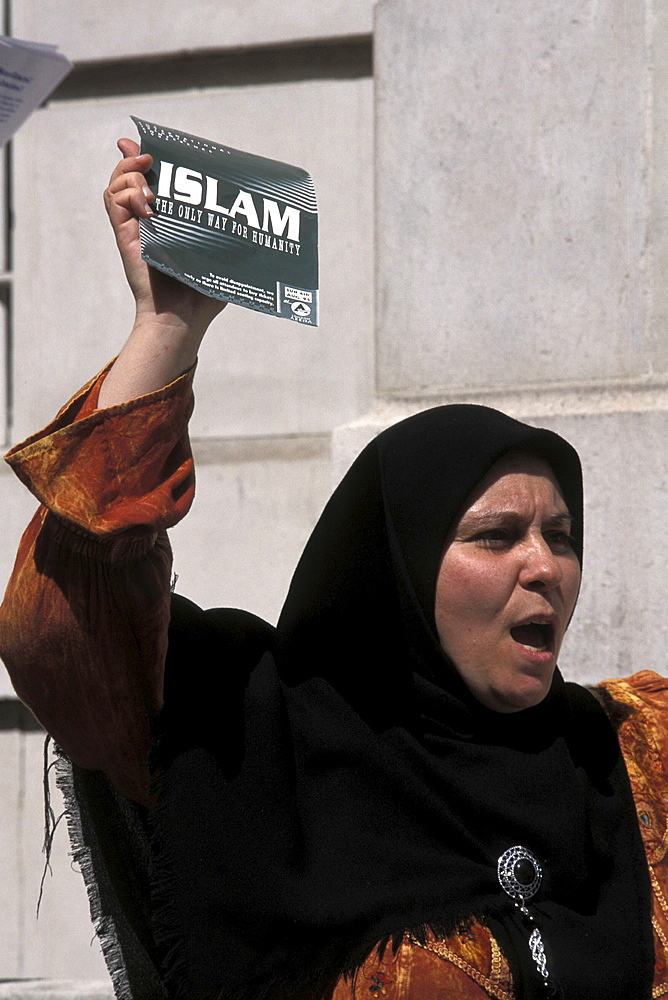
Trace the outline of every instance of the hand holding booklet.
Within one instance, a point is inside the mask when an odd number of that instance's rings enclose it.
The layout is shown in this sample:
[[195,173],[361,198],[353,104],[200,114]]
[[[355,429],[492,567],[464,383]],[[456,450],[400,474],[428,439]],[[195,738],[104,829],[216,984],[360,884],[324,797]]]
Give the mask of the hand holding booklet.
[[227,147],[191,134],[164,127],[133,117],[141,136],[141,152],[153,155],[153,165],[146,180],[156,197],[152,205],[154,216],[140,219],[140,237],[143,259],[153,266],[209,296],[308,325],[318,326],[318,217],[314,186],[309,174],[297,167]]

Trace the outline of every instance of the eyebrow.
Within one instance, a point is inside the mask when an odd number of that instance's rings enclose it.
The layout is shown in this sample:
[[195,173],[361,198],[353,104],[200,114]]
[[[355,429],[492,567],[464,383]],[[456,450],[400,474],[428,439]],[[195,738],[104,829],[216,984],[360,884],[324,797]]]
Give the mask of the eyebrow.
[[[461,519],[460,524],[472,529],[492,523],[514,522],[522,519],[522,514],[509,508],[478,513],[465,513]],[[570,531],[574,526],[574,518],[567,512],[551,514],[545,521],[544,525],[550,527],[567,527]]]

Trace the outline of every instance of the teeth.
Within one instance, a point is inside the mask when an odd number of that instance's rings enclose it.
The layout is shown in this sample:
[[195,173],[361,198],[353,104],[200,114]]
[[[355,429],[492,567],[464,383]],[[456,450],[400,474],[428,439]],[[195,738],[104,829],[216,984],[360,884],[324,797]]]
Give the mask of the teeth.
[[[548,649],[554,630],[552,623],[543,616],[537,616],[527,621],[511,629],[511,635],[516,642],[528,650],[537,650],[544,651]],[[530,631],[533,625],[534,631]]]

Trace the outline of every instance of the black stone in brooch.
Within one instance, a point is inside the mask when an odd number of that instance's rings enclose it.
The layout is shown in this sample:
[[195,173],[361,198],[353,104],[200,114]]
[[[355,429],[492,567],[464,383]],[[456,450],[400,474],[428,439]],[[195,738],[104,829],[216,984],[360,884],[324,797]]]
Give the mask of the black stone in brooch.
[[497,868],[498,877],[501,887],[512,899],[525,903],[533,898],[540,887],[542,879],[542,868],[536,857],[527,849],[521,846],[515,846],[505,851],[499,858]]

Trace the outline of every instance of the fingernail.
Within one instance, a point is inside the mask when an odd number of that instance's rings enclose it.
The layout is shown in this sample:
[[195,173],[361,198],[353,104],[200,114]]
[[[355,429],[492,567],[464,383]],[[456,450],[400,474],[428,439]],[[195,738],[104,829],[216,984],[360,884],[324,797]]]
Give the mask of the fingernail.
[[145,197],[150,198],[152,197],[152,192],[150,188],[146,185],[145,184],[142,188],[142,192],[144,193]]

